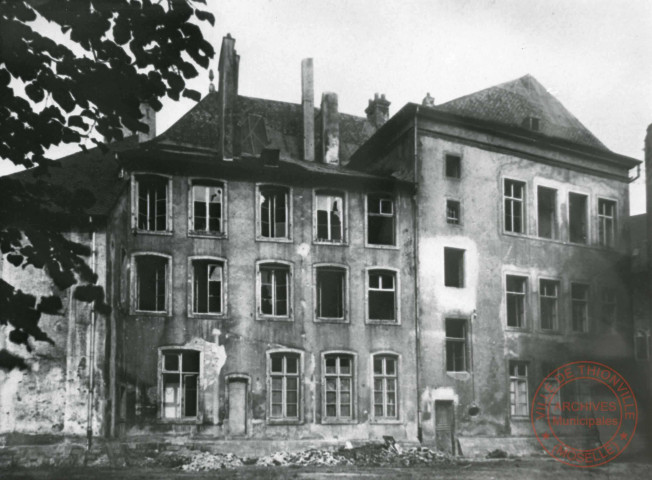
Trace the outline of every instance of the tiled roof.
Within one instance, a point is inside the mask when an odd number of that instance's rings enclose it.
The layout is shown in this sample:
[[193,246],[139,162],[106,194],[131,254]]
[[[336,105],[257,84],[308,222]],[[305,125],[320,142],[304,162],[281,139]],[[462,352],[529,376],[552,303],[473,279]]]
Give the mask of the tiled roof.
[[571,113],[531,75],[526,75],[518,79],[491,87],[453,100],[434,107],[439,110],[481,120],[489,121],[516,127],[526,128],[526,120],[530,117],[539,118],[539,132],[544,135],[569,141],[605,151],[610,150],[602,143]]

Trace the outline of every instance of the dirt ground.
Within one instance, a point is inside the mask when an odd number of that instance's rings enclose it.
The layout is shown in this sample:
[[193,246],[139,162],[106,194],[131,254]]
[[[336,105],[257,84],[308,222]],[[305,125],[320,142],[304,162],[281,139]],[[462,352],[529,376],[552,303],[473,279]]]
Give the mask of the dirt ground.
[[618,479],[637,480],[652,479],[652,463],[630,463],[616,460],[602,467],[583,469],[566,466],[548,458],[529,458],[488,461],[478,461],[456,464],[442,464],[431,467],[380,468],[343,467],[246,467],[230,470],[221,470],[210,472],[184,472],[173,469],[143,467],[118,469],[97,468],[53,469],[27,469],[7,471],[0,471],[0,479],[5,480],[105,480],[112,479],[139,480],[216,479],[224,480],[303,479],[343,479],[347,478],[417,480],[436,479],[483,480],[509,480],[534,479],[554,480],[599,479],[609,480]]

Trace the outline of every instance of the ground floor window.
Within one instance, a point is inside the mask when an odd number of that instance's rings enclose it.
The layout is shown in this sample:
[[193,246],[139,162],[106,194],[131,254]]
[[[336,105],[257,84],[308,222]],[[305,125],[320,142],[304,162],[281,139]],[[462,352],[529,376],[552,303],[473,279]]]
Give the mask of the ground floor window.
[[176,419],[196,417],[198,413],[198,397],[200,366],[200,355],[198,351],[188,350],[167,350],[162,352],[161,357],[162,412],[162,417],[166,419]]
[[324,403],[324,415],[327,420],[351,420],[353,416],[354,381],[353,358],[351,355],[343,354],[329,354],[324,357],[323,374],[323,380],[325,396]]
[[269,361],[269,376],[270,380],[269,399],[270,412],[269,418],[279,420],[298,420],[300,415],[300,358],[299,354],[290,352],[278,352],[270,354]]
[[511,361],[509,364],[510,386],[510,408],[512,416],[527,416],[529,412],[528,383],[528,366],[525,362]]
[[394,419],[398,418],[398,397],[397,393],[398,373],[398,361],[396,357],[391,355],[374,355],[373,360],[374,398],[374,417],[377,419]]

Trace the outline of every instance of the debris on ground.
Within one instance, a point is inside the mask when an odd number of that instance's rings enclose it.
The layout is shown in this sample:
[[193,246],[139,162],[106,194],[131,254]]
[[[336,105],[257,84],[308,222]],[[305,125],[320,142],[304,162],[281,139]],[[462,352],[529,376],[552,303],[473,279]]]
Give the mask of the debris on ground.
[[397,442],[387,441],[383,444],[370,444],[354,447],[348,442],[338,450],[320,449],[314,448],[296,452],[278,452],[258,458],[240,458],[233,454],[218,454],[206,452],[196,453],[187,460],[181,467],[186,472],[216,470],[226,468],[236,468],[245,465],[252,465],[268,467],[281,466],[294,466],[298,467],[315,466],[393,466],[397,467],[414,466],[423,466],[438,463],[455,462],[454,456],[424,447],[402,448]]
[[486,458],[491,459],[498,459],[507,458],[508,456],[507,452],[503,450],[499,449],[494,449],[496,450],[491,451],[487,454]]

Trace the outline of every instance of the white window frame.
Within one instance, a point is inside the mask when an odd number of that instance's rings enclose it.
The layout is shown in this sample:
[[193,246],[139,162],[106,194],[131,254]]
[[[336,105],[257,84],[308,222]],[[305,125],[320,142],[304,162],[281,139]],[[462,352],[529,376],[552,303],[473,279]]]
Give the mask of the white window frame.
[[[131,254],[130,280],[131,314],[142,316],[171,316],[173,311],[172,304],[172,293],[173,267],[172,256],[158,252],[146,251],[139,251]],[[166,293],[165,297],[166,301],[165,310],[158,311],[138,310],[138,304],[139,300],[138,295],[139,283],[137,263],[137,257],[152,256],[164,258],[167,262],[166,273]]]
[[[509,400],[510,406],[510,416],[513,418],[525,418],[529,417],[530,413],[529,384],[529,362],[518,360],[508,360],[508,367],[509,389],[510,396]],[[525,401],[524,403],[520,397],[518,385],[523,384],[525,385]],[[516,406],[526,404],[527,412],[524,414],[516,413]],[[517,369],[517,373],[513,376],[512,372],[512,365],[519,367],[525,367],[525,373],[524,375],[520,373],[520,368]],[[514,401],[512,401],[512,393],[514,393]]]
[[[444,246],[443,249],[443,281],[444,287],[447,288],[463,289],[467,287],[467,249],[460,248],[449,246]],[[461,281],[459,285],[446,285],[446,250],[451,251],[462,252],[461,259],[461,264],[459,267],[460,272],[458,272],[458,276],[460,277]]]
[[[445,203],[445,207],[446,225],[459,226],[463,225],[462,218],[462,203],[460,200],[452,198],[446,198]],[[457,219],[449,215],[449,203],[456,204],[457,206]],[[456,221],[450,221],[454,219]]]
[[[597,227],[598,245],[604,248],[612,249],[617,246],[617,222],[618,202],[614,199],[602,197],[598,197],[596,206],[597,210]],[[600,212],[600,208],[602,202],[613,205],[613,214],[612,217]],[[604,238],[605,236],[602,229],[604,224],[610,220],[611,222],[611,233],[610,238]]]
[[[195,423],[200,424],[203,420],[203,409],[202,386],[204,383],[204,353],[200,350],[196,348],[190,348],[183,346],[163,346],[158,348],[158,379],[157,383],[158,401],[158,408],[157,416],[159,421],[165,423]],[[188,417],[183,416],[170,418],[164,416],[164,406],[165,397],[163,376],[166,372],[164,368],[164,358],[165,354],[172,351],[183,352],[196,352],[199,357],[199,372],[197,372],[197,415]],[[183,375],[183,367],[180,360],[179,375]],[[184,384],[180,380],[180,386]]]
[[[313,265],[313,294],[314,316],[314,321],[318,323],[350,323],[349,314],[350,310],[349,305],[349,284],[349,269],[347,265],[331,263],[319,263]],[[343,271],[344,275],[344,283],[342,304],[343,312],[343,317],[319,317],[319,298],[318,271],[321,269],[335,269]]]
[[[193,318],[210,317],[225,317],[228,313],[228,268],[227,261],[224,257],[208,256],[190,256],[188,259],[188,316]],[[195,312],[194,305],[195,292],[194,271],[194,261],[209,261],[222,264],[222,299],[221,297],[222,312],[218,313],[205,313]]]
[[[451,374],[470,373],[471,370],[469,345],[470,341],[469,334],[469,321],[465,318],[451,316],[444,318],[445,347],[444,350],[444,365],[446,373]],[[448,345],[449,341],[455,344],[462,344],[464,356],[464,370],[448,370]],[[463,324],[464,337],[449,337],[447,334],[447,326],[449,321]]]
[[[371,396],[370,401],[371,405],[370,412],[370,421],[373,423],[401,423],[401,389],[400,385],[401,377],[401,357],[397,352],[391,351],[377,351],[370,354],[370,367],[369,371]],[[394,358],[396,362],[396,373],[395,377],[388,377],[381,374],[382,378],[396,378],[395,393],[395,398],[396,416],[392,417],[375,415],[375,382],[376,376],[374,370],[374,361],[377,356],[385,357],[389,356]],[[386,406],[386,387],[384,386],[382,391],[383,395],[383,409],[385,412]]]
[[[130,177],[131,197],[131,230],[140,234],[157,235],[171,235],[173,232],[173,225],[172,176],[148,172],[133,172]],[[166,208],[166,226],[165,230],[150,230],[138,228],[139,202],[139,177],[159,177],[167,180],[166,197],[167,195]]]
[[[591,288],[589,282],[577,281],[572,281],[570,284],[570,290],[569,294],[571,310],[570,313],[570,320],[569,325],[571,333],[579,333],[577,334],[588,333],[590,330],[590,316]],[[583,306],[584,316],[583,322],[581,331],[574,328],[575,320],[574,316],[575,306],[576,302],[581,302]],[[573,291],[575,286],[584,288],[586,293],[586,298],[584,299],[574,298]]]
[[[188,178],[188,236],[193,237],[201,237],[224,238],[228,238],[228,189],[226,181],[220,179],[198,178]],[[205,230],[194,230],[194,187],[216,187],[222,189],[221,218],[221,231],[217,232]]]
[[[327,189],[327,188],[313,189],[313,243],[327,245],[348,245],[348,194],[344,191]],[[328,197],[340,197],[342,200],[342,207],[341,218],[342,222],[341,227],[341,240],[319,239],[318,236],[318,227],[317,202],[319,196]],[[330,215],[328,218],[329,225],[330,223]],[[329,227],[329,236],[330,234],[330,226]]]
[[[387,266],[374,266],[365,268],[365,318],[367,324],[397,325],[401,325],[401,310],[400,306],[401,300],[401,294],[400,271],[395,268]],[[369,293],[372,290],[370,286],[370,275],[375,271],[384,271],[393,273],[394,277],[394,313],[395,319],[393,320],[374,319],[370,318],[370,304],[369,306],[370,297]],[[382,289],[378,291],[387,291],[389,290]]]
[[[562,330],[561,321],[561,317],[562,311],[561,307],[562,285],[560,278],[543,277],[537,278],[537,307],[539,320],[538,327],[538,331],[549,333],[558,333]],[[541,300],[544,298],[555,298],[556,302],[556,313],[552,329],[545,329],[542,324],[543,318],[541,304]],[[556,296],[544,295],[542,293],[542,282],[552,282],[556,283]]]
[[[256,297],[256,320],[262,320],[285,321],[293,321],[293,296],[294,290],[293,285],[294,281],[293,268],[293,263],[288,261],[273,259],[263,259],[257,261],[255,266],[256,284],[255,299]],[[262,313],[262,277],[261,270],[272,265],[282,266],[288,270],[287,297],[287,315],[266,314]]]
[[[267,350],[266,355],[266,384],[267,388],[266,397],[266,422],[269,424],[300,424],[304,422],[304,353],[302,350],[287,348],[280,348]],[[297,377],[298,381],[297,389],[298,393],[298,417],[272,417],[272,356],[276,354],[298,355],[298,373]],[[285,399],[285,387],[282,393]]]
[[[398,207],[399,199],[398,195],[391,193],[381,191],[379,192],[368,192],[364,194],[364,224],[365,222],[364,239],[366,248],[391,249],[398,249],[399,242],[399,231],[398,227],[399,223],[399,211]],[[390,245],[369,243],[369,198],[374,196],[382,196],[386,197],[392,201],[392,215],[380,213],[381,214],[371,214],[372,216],[387,217],[393,217],[394,221],[393,230],[394,243]]]
[[[528,210],[527,205],[527,195],[528,187],[527,182],[515,178],[507,177],[503,177],[501,186],[502,196],[502,206],[501,210],[503,213],[502,217],[503,227],[503,231],[506,233],[516,235],[527,235],[527,228],[528,224],[527,213]],[[513,227],[514,221],[514,204],[520,204],[521,222],[521,231],[515,231]],[[507,189],[507,182],[511,182],[519,184],[522,186],[522,198],[515,197],[513,190],[508,194]],[[512,225],[508,229],[507,220],[507,202],[509,202],[512,221]]]
[[[529,316],[529,295],[530,289],[529,282],[529,278],[526,273],[512,272],[506,272],[504,276],[505,308],[505,328],[512,330],[523,330],[528,328]],[[512,325],[509,325],[509,299],[510,295],[517,295],[521,298],[523,303],[523,317],[521,325],[516,326]],[[517,292],[508,290],[508,277],[515,277],[523,281],[524,287],[524,292]]]
[[[358,391],[357,387],[358,371],[358,354],[352,351],[340,350],[330,350],[322,352],[321,357],[321,371],[322,397],[321,406],[322,408],[321,423],[328,424],[353,424],[357,423],[357,419]],[[342,417],[339,414],[335,417],[328,417],[326,413],[327,412],[326,405],[326,389],[327,385],[326,376],[332,376],[339,379],[339,371],[335,374],[326,374],[326,359],[330,356],[346,356],[350,358],[353,363],[349,377],[351,378],[351,389],[350,393],[351,397],[351,417]],[[337,408],[339,411],[340,398],[339,381],[336,396],[337,394]]]
[[[293,243],[293,189],[287,185],[270,183],[256,183],[255,188],[255,197],[256,241],[266,242]],[[286,211],[287,235],[284,237],[264,237],[262,234],[262,214],[261,210],[263,197],[260,189],[273,188],[286,190]]]

